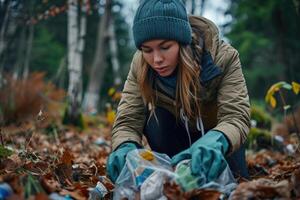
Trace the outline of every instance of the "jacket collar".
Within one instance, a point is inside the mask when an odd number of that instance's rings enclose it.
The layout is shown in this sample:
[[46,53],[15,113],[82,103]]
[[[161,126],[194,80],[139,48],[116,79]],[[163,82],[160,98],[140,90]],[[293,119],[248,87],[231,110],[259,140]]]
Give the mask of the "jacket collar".
[[222,72],[221,68],[214,64],[211,54],[207,51],[204,51],[203,56],[202,54],[202,58],[201,67],[202,67],[200,77],[200,83],[204,86],[206,86],[207,85],[209,81],[222,74]]

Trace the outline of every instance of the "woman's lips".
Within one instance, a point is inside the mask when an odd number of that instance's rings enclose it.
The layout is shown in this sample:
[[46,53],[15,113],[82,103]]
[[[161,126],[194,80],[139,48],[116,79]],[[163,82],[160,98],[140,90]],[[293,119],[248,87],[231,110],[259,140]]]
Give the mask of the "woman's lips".
[[162,67],[160,68],[156,68],[156,70],[158,73],[162,73],[166,71],[168,68],[166,67]]

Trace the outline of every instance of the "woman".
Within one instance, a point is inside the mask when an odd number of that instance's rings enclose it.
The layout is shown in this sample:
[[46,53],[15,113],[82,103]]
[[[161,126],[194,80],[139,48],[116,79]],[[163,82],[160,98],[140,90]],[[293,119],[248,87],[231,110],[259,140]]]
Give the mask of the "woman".
[[184,6],[180,0],[143,0],[140,4],[134,19],[133,32],[135,44],[138,49],[134,57],[123,91],[115,123],[112,130],[112,152],[109,156],[107,164],[107,174],[114,183],[125,163],[126,154],[131,150],[142,147],[142,136],[145,136],[152,150],[169,155],[172,159],[172,164],[175,165],[182,160],[191,158],[191,170],[193,174],[204,172],[210,182],[218,177],[228,163],[232,172],[237,176],[247,177],[247,173],[244,149],[242,145],[246,140],[249,129],[249,102],[247,90],[237,51],[232,47],[219,39],[217,27],[210,21],[202,17],[188,17]]

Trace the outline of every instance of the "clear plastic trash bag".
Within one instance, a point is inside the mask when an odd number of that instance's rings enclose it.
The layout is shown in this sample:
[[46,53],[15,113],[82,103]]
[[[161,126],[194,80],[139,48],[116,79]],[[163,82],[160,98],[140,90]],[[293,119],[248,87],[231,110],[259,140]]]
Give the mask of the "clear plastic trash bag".
[[175,171],[176,177],[175,181],[179,184],[184,191],[190,191],[194,189],[202,189],[206,188],[213,189],[217,190],[227,196],[229,196],[232,191],[236,188],[237,184],[228,165],[227,166],[217,179],[213,181],[207,182],[206,176],[202,173],[201,174],[196,176],[191,173],[190,162],[190,160],[183,160],[176,165]]
[[181,186],[184,191],[189,191],[193,189],[208,188],[215,189],[227,195],[236,187],[236,183],[230,170],[229,167],[225,169],[218,179],[213,182],[206,183],[206,177],[202,174],[198,176],[192,176],[189,165],[191,160],[184,160],[177,164],[174,170],[171,164],[171,160],[167,155],[144,149],[135,149],[128,153],[125,165],[116,181],[113,199],[118,200],[126,197],[128,200],[132,200],[136,199],[136,195],[140,195],[140,200],[151,200],[155,199],[160,200],[168,200],[163,194],[163,186],[166,181],[170,182],[174,181]]

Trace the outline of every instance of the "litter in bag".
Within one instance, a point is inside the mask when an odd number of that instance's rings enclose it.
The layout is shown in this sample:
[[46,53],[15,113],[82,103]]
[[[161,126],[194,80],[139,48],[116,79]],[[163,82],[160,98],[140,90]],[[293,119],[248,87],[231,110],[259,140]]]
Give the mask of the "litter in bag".
[[215,181],[207,183],[205,175],[201,174],[196,176],[191,173],[190,166],[190,160],[184,160],[177,164],[174,170],[171,164],[171,160],[167,155],[144,149],[135,149],[128,153],[126,157],[126,161],[125,165],[116,181],[113,199],[118,200],[126,197],[129,200],[135,200],[138,194],[141,200],[151,200],[155,199],[160,200],[167,200],[163,193],[164,182],[175,182],[180,185],[183,191],[189,191],[194,189],[209,188],[218,190],[228,196],[236,187],[236,182],[228,166],[219,177]]

